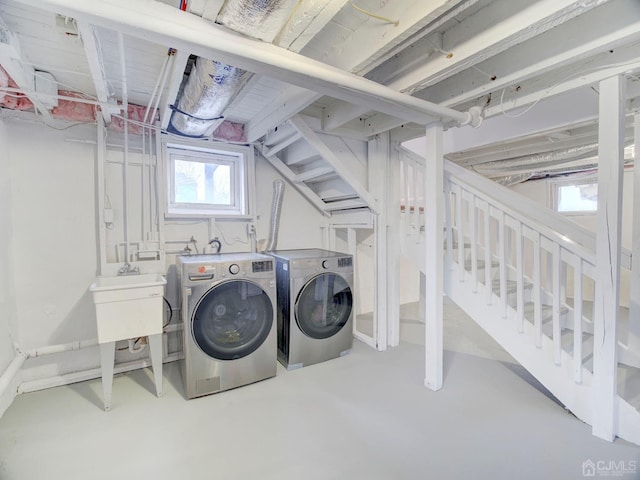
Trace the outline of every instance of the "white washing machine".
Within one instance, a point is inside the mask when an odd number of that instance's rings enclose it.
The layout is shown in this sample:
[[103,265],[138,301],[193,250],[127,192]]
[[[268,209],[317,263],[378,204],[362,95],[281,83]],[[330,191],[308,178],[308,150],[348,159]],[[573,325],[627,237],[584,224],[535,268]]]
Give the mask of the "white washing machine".
[[317,249],[270,251],[276,261],[278,349],[278,360],[288,369],[293,369],[314,364],[342,356],[350,352],[352,346],[353,302],[353,260],[352,255]]
[[182,375],[187,398],[193,398],[234,388],[272,377],[276,374],[277,354],[275,311],[276,299],[274,258],[259,254],[230,254],[180,256],[176,259],[182,299],[182,317],[184,322]]

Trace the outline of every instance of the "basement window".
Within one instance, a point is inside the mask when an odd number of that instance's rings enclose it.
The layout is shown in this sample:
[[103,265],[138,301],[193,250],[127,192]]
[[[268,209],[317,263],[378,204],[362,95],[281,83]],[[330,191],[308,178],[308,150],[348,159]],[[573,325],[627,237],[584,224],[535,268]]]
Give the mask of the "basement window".
[[598,186],[597,181],[590,179],[589,180],[565,182],[555,184],[555,206],[557,212],[565,214],[587,214],[597,212],[598,194]]
[[166,144],[165,151],[167,162],[167,210],[168,216],[191,216],[210,217],[233,216],[237,217],[249,215],[249,200],[248,196],[249,172],[253,172],[253,152],[250,147],[227,145],[219,145],[209,148],[183,144]]

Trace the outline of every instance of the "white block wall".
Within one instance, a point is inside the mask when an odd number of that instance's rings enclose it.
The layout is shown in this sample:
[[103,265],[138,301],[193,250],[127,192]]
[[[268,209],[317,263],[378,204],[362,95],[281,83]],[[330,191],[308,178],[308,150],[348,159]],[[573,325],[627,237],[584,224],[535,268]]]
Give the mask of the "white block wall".
[[[4,146],[0,159],[1,202],[0,257],[0,299],[0,372],[12,359],[8,330],[9,321],[14,321],[20,347],[25,350],[76,341],[96,338],[95,313],[89,287],[98,272],[95,169],[96,165],[95,127],[87,126],[58,131],[34,122],[12,121],[0,126],[0,145]],[[278,249],[322,247],[321,224],[323,217],[290,186],[286,184],[281,215]],[[82,351],[51,355],[26,361],[23,371],[24,382],[99,367],[98,349],[94,347]],[[267,239],[269,231],[273,181],[280,176],[268,163],[256,156],[257,237]],[[250,251],[245,222],[220,222],[227,244],[218,230],[212,233],[223,241],[223,251]],[[206,224],[185,223],[166,227],[166,239],[195,237],[200,247],[210,240]],[[110,197],[114,210],[122,200],[120,195]],[[176,259],[171,254],[167,259],[167,269]],[[3,267],[8,262],[13,262],[13,269]],[[167,292],[168,298],[175,298],[174,292]],[[71,137],[89,142],[69,141]]]
[[[3,151],[0,155],[0,294],[0,375],[2,375],[14,357],[13,339],[11,333],[16,326],[15,284],[11,274],[13,266],[13,257],[11,249],[13,242],[12,213],[12,197],[9,156],[6,151],[10,148],[8,140],[8,132],[4,121],[0,118],[0,147]],[[12,392],[0,392],[0,416],[6,409],[14,397]]]

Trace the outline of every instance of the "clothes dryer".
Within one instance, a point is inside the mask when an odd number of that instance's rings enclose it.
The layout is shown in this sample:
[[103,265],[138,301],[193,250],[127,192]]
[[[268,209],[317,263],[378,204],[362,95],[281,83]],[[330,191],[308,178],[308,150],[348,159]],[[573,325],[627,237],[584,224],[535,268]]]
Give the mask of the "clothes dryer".
[[276,374],[276,327],[275,316],[276,298],[274,260],[271,256],[256,254],[229,254],[179,256],[176,260],[182,299],[183,336],[184,358],[182,365],[182,377],[187,398],[193,398],[234,388],[269,378]]
[[350,352],[352,345],[353,303],[353,260],[352,255],[318,249],[302,249],[269,252],[276,260],[277,305],[278,359],[287,369],[299,368],[342,356]]

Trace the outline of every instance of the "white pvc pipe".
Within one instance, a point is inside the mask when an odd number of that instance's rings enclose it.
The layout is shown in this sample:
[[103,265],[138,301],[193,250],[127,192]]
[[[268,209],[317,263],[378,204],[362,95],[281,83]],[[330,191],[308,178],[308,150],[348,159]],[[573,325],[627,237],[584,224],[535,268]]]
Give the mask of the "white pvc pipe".
[[[167,56],[167,65],[164,72],[159,89],[157,97],[152,110],[152,116],[157,111],[161,97],[162,97],[162,91],[164,90],[170,69],[168,63],[170,58],[172,59],[171,66],[173,67],[175,63],[175,53]],[[153,117],[148,119],[148,122],[154,124],[151,121]],[[145,118],[146,120],[146,115]]]
[[123,228],[125,251],[125,263],[130,262],[129,253],[128,209],[128,156],[129,152],[128,147],[128,130],[129,126],[128,119],[128,100],[124,41],[124,37],[122,33],[118,33],[118,42],[121,73],[122,104],[124,123],[124,148],[123,183]]
[[407,120],[423,124],[431,123],[435,119],[446,121],[453,120],[459,125],[472,124],[477,126],[481,121],[479,109],[461,112],[401,93],[372,81],[276,46],[241,36],[194,15],[179,11],[175,7],[152,0],[63,0],[19,0],[20,3],[48,9],[107,28],[117,29],[134,37],[184,50],[195,55],[215,59],[255,73],[261,74],[348,102],[370,107],[374,110]]
[[91,339],[89,340],[82,340],[63,344],[41,347],[27,351],[25,355],[29,358],[34,358],[46,355],[71,351],[79,350],[98,345],[98,339]]
[[11,384],[20,370],[25,361],[27,357],[24,353],[17,351],[17,355],[11,362],[8,366],[4,373],[0,377],[0,398],[4,394],[7,389]]
[[[22,394],[59,386],[67,385],[83,381],[101,378],[102,374],[101,368],[95,368],[93,369],[61,375],[43,379],[24,382],[17,388],[17,393]],[[117,374],[152,366],[150,359],[141,359],[139,360],[125,363],[114,368],[114,373]],[[181,353],[176,353],[163,358],[163,363],[167,363],[183,359]]]
[[[147,123],[150,111],[157,92],[160,85],[167,69],[170,57],[168,53],[162,66],[151,94],[149,100],[143,119],[143,123]],[[157,95],[160,96],[160,94]]]
[[[169,72],[171,69],[169,63],[169,59],[171,59],[171,67],[173,67],[175,63],[175,50],[171,49],[174,53],[170,55],[168,53],[166,67],[163,75],[152,111],[151,111],[154,116],[158,108],[162,93],[165,87]],[[151,192],[152,184],[154,185],[154,190],[156,190],[157,184],[156,177],[157,173],[155,169],[152,178],[152,154],[153,148],[152,135],[152,131],[149,129],[149,205],[151,206],[153,201]],[[150,214],[150,227],[149,231],[153,231],[153,221]],[[156,193],[156,203],[155,207],[157,212],[158,208],[157,202],[157,190]],[[152,117],[147,120],[154,125],[153,117]],[[156,154],[156,165],[157,163],[157,156],[159,151],[157,149]],[[159,137],[157,130],[155,135]],[[158,237],[160,233],[158,229]]]

